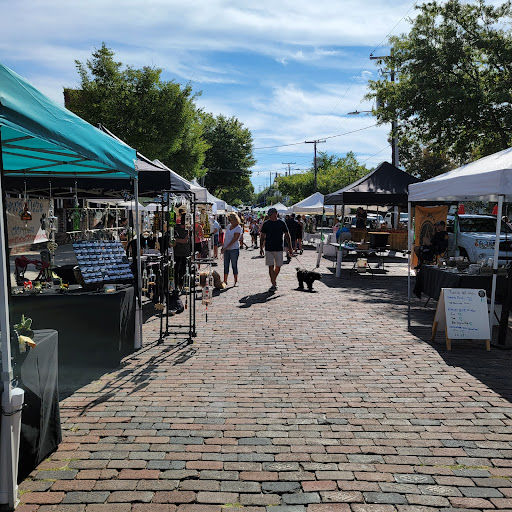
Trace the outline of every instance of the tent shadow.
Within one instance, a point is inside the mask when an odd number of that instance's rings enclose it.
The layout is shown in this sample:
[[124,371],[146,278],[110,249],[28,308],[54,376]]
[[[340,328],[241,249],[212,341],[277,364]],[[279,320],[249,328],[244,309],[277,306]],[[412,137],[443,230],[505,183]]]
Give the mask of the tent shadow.
[[[322,274],[322,283],[332,289],[334,299],[342,304],[344,292],[350,292],[350,300],[359,302],[362,308],[372,308],[387,305],[384,313],[380,309],[379,318],[384,321],[383,316],[398,318],[403,322],[404,329],[422,342],[431,346],[450,368],[458,368],[465,371],[493,391],[508,401],[512,401],[512,383],[509,377],[512,364],[512,350],[499,350],[493,345],[490,352],[485,351],[484,341],[453,341],[451,351],[446,350],[444,334],[439,331],[435,339],[431,341],[432,326],[437,304],[436,300],[430,300],[427,304],[427,297],[423,296],[421,300],[413,295],[411,299],[411,327],[407,329],[407,276],[387,275],[380,275],[373,278],[369,275],[358,275],[343,267],[340,280],[332,274]],[[512,331],[509,327],[507,335],[507,343],[512,342]],[[494,331],[494,340],[497,340],[497,327]],[[412,278],[411,289],[416,278]]]

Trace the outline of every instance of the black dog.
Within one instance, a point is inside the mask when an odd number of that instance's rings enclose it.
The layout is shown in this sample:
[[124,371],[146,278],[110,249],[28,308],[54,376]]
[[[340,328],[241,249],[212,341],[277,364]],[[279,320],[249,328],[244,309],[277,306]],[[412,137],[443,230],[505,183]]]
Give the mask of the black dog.
[[304,289],[304,283],[306,283],[309,291],[313,291],[313,285],[314,281],[321,279],[321,274],[318,272],[305,270],[307,269],[296,268],[297,273],[297,277],[299,285],[298,288],[302,290]]

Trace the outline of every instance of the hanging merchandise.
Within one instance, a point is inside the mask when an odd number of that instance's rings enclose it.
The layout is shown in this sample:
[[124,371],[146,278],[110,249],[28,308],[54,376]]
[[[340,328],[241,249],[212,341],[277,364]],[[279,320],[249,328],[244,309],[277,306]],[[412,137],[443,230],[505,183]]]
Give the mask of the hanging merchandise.
[[169,289],[172,293],[173,290],[175,290],[175,272],[174,265],[173,261],[170,261],[169,264]]
[[77,191],[77,183],[75,180],[75,190],[74,205],[74,209],[72,215],[72,221],[73,225],[72,227],[73,231],[79,231],[80,229],[80,224],[81,214],[79,209],[79,205]]
[[208,215],[208,213],[206,213],[205,217],[205,221],[203,227],[203,234],[204,238],[208,238],[207,239],[211,237],[210,222]]
[[155,296],[157,281],[157,277],[155,273],[154,274],[153,266],[152,266],[148,277],[147,288],[147,295],[152,301]]
[[153,221],[153,231],[154,233],[158,233],[160,229],[160,214],[159,212],[155,212],[154,214]]
[[185,216],[185,229],[189,231],[192,230],[192,214],[189,212],[187,212]]
[[172,203],[168,215],[168,221],[169,227],[175,227],[176,225],[176,212],[174,208],[174,203]]
[[50,268],[53,268],[55,263],[55,253],[59,245],[55,241],[55,234],[57,230],[57,218],[54,212],[54,201],[52,195],[51,181],[49,184],[49,207],[47,217],[47,237],[49,240],[47,243],[47,247],[50,254]]
[[32,221],[32,215],[28,209],[27,192],[26,182],[24,182],[24,205],[23,209],[20,213],[20,216],[21,220],[25,221],[25,229],[28,229],[28,221]]
[[142,293],[146,296],[148,296],[148,291],[149,281],[148,277],[147,268],[144,268],[142,278],[142,287],[141,289]]
[[190,291],[191,277],[189,272],[188,265],[187,266],[183,280],[183,288],[184,292],[188,293]]

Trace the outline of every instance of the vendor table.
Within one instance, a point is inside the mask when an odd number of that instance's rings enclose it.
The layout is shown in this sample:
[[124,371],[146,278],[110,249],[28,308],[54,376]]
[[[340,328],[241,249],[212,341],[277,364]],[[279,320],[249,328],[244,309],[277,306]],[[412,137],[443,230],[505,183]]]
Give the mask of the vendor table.
[[109,367],[118,365],[122,358],[133,351],[135,324],[135,295],[133,286],[125,285],[111,293],[99,292],[87,292],[80,288],[63,293],[52,290],[46,290],[40,294],[27,294],[13,295],[11,299],[12,319],[17,323],[23,314],[33,319],[32,328],[53,328],[59,332],[59,367]]
[[[383,252],[386,248],[361,248],[358,246],[349,245],[345,244],[332,244],[346,251],[349,255],[352,251],[356,256],[356,261],[354,262],[353,269],[355,269],[357,264],[357,257],[367,257],[371,254],[375,254],[381,261],[377,263],[377,267],[382,266],[381,268],[384,270],[384,256]],[[372,266],[368,263],[367,265],[373,276],[373,270]]]
[[[481,289],[486,290],[487,297],[491,297],[492,279],[492,275],[485,276],[479,275],[473,275],[455,272],[447,269],[441,269],[436,266],[428,265],[422,265],[416,278],[416,283],[413,291],[419,299],[422,293],[438,301],[442,288],[462,288]],[[496,298],[499,302],[504,298],[506,291],[506,277],[500,275],[497,279]]]
[[22,480],[28,476],[31,471],[51,453],[56,450],[62,439],[60,420],[58,382],[58,332],[51,329],[35,330],[33,339],[36,343],[37,347],[17,356],[15,360],[15,370],[19,380],[19,386],[25,391],[20,440],[20,452],[18,472],[18,481]]

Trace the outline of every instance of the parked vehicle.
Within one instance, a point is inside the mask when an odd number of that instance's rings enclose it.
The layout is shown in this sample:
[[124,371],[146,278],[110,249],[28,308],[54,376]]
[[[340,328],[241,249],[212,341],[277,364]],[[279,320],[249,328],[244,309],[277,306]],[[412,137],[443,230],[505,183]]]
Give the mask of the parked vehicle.
[[[494,257],[494,249],[496,237],[496,217],[491,215],[475,215],[465,214],[459,216],[459,231],[457,235],[457,246],[460,252],[460,256],[467,257],[471,263],[476,263],[482,260],[488,261],[488,259]],[[506,223],[501,222],[501,231],[498,260],[501,265],[512,260],[512,230]],[[455,255],[454,220],[454,216],[449,215],[447,220],[448,242],[448,254],[451,256]]]
[[[391,227],[394,214],[393,212],[389,212],[384,216],[385,221],[389,227]],[[400,215],[399,219],[399,223],[406,225],[408,224],[408,213],[403,213],[403,212],[398,215]]]
[[[382,224],[386,222],[383,216],[379,214],[373,214],[369,213],[367,216],[366,228],[376,227],[374,226],[378,223]],[[344,218],[343,223],[346,224],[348,223],[351,227],[356,227],[356,215],[346,215]]]

